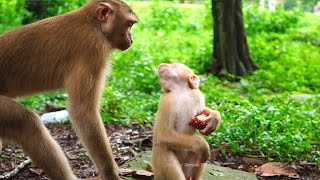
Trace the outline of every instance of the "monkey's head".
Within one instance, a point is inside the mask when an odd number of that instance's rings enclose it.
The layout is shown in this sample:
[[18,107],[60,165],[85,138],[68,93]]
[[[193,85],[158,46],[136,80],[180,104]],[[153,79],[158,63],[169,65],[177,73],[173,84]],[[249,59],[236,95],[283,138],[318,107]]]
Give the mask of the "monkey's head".
[[103,0],[103,2],[99,2],[96,11],[96,18],[99,22],[101,26],[101,30],[107,40],[114,49],[125,50],[132,46],[133,40],[131,29],[133,25],[138,22],[138,18],[129,5],[120,0]]
[[175,62],[170,64],[164,63],[160,64],[158,68],[158,73],[160,77],[160,84],[164,92],[177,91],[179,91],[191,89],[195,89],[199,88],[199,77],[196,75],[194,73],[190,68],[185,65],[180,63]]

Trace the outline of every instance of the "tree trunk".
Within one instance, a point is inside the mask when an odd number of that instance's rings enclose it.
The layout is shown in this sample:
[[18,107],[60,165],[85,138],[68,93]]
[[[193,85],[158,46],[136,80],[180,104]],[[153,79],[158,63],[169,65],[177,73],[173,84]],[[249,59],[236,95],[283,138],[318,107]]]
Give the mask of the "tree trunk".
[[213,70],[213,74],[219,76],[223,76],[228,74],[232,74],[240,76],[250,73],[256,69],[257,67],[253,62],[250,56],[244,25],[243,21],[242,6],[242,0],[212,0],[214,21],[214,47]]

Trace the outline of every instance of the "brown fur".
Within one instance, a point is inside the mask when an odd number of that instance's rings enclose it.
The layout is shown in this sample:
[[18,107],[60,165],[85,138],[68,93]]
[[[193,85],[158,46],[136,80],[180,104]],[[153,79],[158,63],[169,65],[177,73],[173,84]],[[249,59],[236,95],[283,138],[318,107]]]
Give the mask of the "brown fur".
[[220,113],[205,107],[205,101],[203,95],[198,89],[199,81],[198,77],[185,65],[178,63],[173,63],[171,64],[161,64],[158,69],[160,78],[160,83],[164,93],[160,99],[154,129],[152,159],[152,164],[155,177],[156,180],[184,180],[188,177],[194,180],[201,180],[204,163],[209,159],[209,144],[201,137],[195,135],[195,128],[189,124],[192,118],[204,110],[209,112],[211,114],[204,120],[208,122],[209,129],[216,129],[220,121]]
[[118,168],[113,158],[112,153],[99,112],[99,108],[101,93],[105,80],[105,74],[110,64],[109,56],[114,49],[124,50],[130,47],[132,42],[131,27],[137,20],[136,16],[128,5],[119,0],[102,0],[104,1],[92,0],[86,5],[74,11],[62,15],[49,18],[15,29],[0,36],[0,128],[0,139],[5,142],[11,142],[22,145],[23,148],[36,163],[46,171],[50,178],[60,180],[75,179],[67,160],[57,143],[53,140],[37,115],[20,105],[10,98],[32,94],[44,91],[50,91],[65,88],[68,93],[68,108],[74,128],[82,140],[98,170],[100,179],[118,180]]

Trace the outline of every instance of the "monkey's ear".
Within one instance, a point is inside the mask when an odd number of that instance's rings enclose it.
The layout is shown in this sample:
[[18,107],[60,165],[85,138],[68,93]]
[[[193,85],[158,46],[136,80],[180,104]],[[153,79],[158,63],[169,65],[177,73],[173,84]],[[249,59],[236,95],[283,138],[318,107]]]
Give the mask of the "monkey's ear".
[[198,76],[194,74],[190,75],[189,76],[189,84],[192,89],[196,89],[200,87],[199,86],[200,81]]
[[99,3],[97,8],[96,11],[96,18],[101,21],[104,22],[106,22],[108,18],[109,12],[110,14],[113,10],[112,6],[108,3],[101,3],[103,2]]

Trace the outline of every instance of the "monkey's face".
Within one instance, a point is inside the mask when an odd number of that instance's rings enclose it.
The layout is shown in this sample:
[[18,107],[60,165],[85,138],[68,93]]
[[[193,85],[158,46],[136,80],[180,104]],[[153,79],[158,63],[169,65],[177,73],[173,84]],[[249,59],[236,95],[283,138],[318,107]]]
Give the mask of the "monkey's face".
[[118,28],[114,29],[115,31],[115,37],[113,41],[112,42],[113,47],[116,49],[122,50],[122,51],[127,49],[132,46],[133,40],[132,31],[132,27],[137,21],[137,20],[136,16],[132,13],[130,13],[130,14],[124,17],[118,18],[116,19],[122,19],[122,21],[119,21],[118,24],[119,25]]
[[165,92],[178,91],[191,89],[195,89],[199,87],[199,80],[198,76],[196,76],[192,70],[183,64],[174,62],[176,63],[174,63],[169,64],[165,63],[160,64],[158,68],[158,73],[160,77],[160,82],[161,86],[164,91]]
[[132,46],[133,40],[131,29],[133,25],[138,22],[138,18],[129,6],[123,3],[123,4],[117,6],[113,6],[107,3],[100,3],[96,13],[98,18],[101,23],[101,30],[102,32],[113,49],[125,50]]

